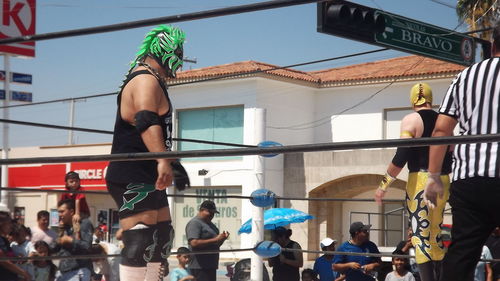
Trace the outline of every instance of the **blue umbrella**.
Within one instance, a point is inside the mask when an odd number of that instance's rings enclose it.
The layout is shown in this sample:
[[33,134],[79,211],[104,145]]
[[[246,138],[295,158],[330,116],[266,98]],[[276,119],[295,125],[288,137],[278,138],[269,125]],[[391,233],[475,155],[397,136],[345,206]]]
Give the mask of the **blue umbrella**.
[[[264,214],[264,228],[272,230],[280,226],[284,226],[288,225],[292,223],[300,223],[310,219],[313,219],[314,217],[306,213],[294,209],[286,208],[273,208],[265,211]],[[252,229],[252,220],[250,219],[240,227],[238,234],[245,233],[250,233]]]

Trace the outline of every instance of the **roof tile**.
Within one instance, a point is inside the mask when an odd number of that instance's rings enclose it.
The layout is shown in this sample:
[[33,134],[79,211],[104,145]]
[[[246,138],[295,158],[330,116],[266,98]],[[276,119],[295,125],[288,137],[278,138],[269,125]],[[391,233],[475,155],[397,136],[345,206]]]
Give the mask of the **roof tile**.
[[292,79],[307,82],[316,83],[320,85],[328,83],[355,81],[359,81],[397,77],[408,77],[426,75],[449,74],[453,74],[457,73],[466,67],[459,65],[425,57],[412,55],[408,56],[389,59],[317,71],[305,72],[288,68],[279,67],[275,65],[253,61],[245,61],[178,72],[176,80],[200,80],[218,78],[229,78],[242,75],[253,75],[260,74]]

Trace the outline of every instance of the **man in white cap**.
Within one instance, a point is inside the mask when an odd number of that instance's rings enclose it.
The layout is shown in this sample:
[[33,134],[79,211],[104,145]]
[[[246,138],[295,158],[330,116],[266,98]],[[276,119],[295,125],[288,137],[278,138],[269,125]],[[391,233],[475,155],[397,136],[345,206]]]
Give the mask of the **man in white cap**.
[[333,280],[337,281],[344,280],[344,275],[341,275],[333,270],[334,256],[332,253],[327,253],[330,252],[335,251],[335,247],[337,242],[338,241],[327,237],[320,242],[320,246],[321,250],[327,252],[323,255],[317,258],[315,261],[313,269],[319,276],[319,281],[333,281]]

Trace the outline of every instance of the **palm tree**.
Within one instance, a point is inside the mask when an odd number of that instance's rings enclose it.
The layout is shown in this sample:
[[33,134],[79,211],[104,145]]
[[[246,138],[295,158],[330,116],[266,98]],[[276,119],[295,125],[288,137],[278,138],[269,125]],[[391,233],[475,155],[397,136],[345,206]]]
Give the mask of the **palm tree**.
[[[457,14],[461,20],[465,21],[469,26],[469,30],[475,30],[487,28],[491,27],[498,19],[499,11],[500,13],[498,0],[458,0],[456,8]],[[486,32],[472,34],[486,40],[490,40],[491,36],[491,31]]]

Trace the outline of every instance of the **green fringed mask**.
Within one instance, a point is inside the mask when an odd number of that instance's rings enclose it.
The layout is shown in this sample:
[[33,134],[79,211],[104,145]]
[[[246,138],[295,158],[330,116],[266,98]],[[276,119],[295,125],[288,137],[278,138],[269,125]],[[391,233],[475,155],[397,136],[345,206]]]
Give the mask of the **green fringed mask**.
[[171,76],[174,77],[176,72],[183,63],[183,45],[185,38],[185,33],[178,28],[164,25],[160,25],[149,32],[146,36],[138,52],[135,60],[131,65],[131,69],[135,67],[137,63],[149,55],[153,58],[168,71]]

